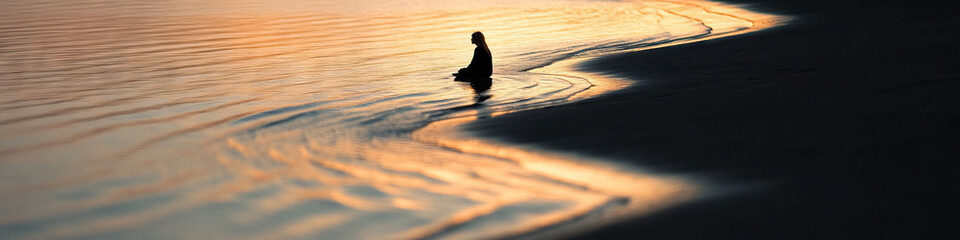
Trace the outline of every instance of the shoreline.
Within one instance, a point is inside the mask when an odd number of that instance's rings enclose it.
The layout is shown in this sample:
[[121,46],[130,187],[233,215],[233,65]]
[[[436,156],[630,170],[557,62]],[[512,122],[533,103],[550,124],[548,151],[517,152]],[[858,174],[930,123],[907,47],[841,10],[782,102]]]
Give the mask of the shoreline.
[[[608,193],[621,199],[585,209],[576,210],[554,222],[544,222],[533,228],[526,228],[503,235],[494,235],[498,238],[557,238],[598,229],[632,218],[700,200],[716,195],[714,190],[704,190],[705,187],[720,187],[707,185],[696,176],[672,173],[668,174],[653,173],[640,166],[626,165],[619,161],[567,152],[558,152],[533,146],[510,146],[507,142],[492,140],[458,129],[475,121],[518,112],[538,111],[543,107],[518,111],[500,111],[440,120],[417,130],[411,136],[418,141],[451,149],[467,154],[476,154],[509,160],[564,183],[583,186],[584,188]],[[615,76],[579,69],[582,64],[606,56],[627,52],[635,52],[705,41],[752,33],[784,25],[792,18],[787,16],[758,13],[715,2],[706,2],[716,9],[703,8],[709,12],[721,15],[731,15],[722,11],[735,11],[755,17],[751,19],[736,17],[752,22],[752,27],[716,34],[701,35],[648,43],[644,47],[584,56],[577,56],[523,71],[549,75],[558,75],[583,79],[591,84],[589,88],[572,96],[566,105],[621,91],[634,86],[636,81]],[[644,188],[641,194],[628,189]],[[625,189],[616,187],[635,186]]]
[[956,82],[947,80],[960,78],[957,56],[950,56],[948,49],[960,49],[951,41],[956,33],[942,34],[914,30],[916,25],[931,25],[924,29],[947,29],[958,24],[957,17],[939,14],[936,6],[921,5],[907,6],[861,1],[842,3],[819,1],[804,3],[747,0],[726,2],[764,3],[759,8],[805,16],[799,23],[747,34],[608,55],[577,64],[584,72],[642,81],[623,90],[558,106],[512,113],[467,123],[459,130],[503,144],[611,159],[660,173],[702,176],[726,186],[764,186],[714,198],[694,201],[577,236],[583,238],[637,238],[698,239],[883,237],[898,238],[941,236],[955,221],[939,210],[954,208],[954,193],[933,183],[949,181],[950,160],[960,159],[957,121],[960,111],[955,103],[960,100],[951,90],[960,89]]

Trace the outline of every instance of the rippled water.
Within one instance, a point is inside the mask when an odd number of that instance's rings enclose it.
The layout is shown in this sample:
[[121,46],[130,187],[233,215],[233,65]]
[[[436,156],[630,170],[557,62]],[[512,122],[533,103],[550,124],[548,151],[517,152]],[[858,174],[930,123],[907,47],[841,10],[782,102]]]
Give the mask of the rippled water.
[[[122,1],[100,0],[56,1],[0,1],[0,228],[1,238],[113,237],[118,238],[487,238],[537,233],[581,222],[599,221],[612,213],[660,206],[690,194],[692,187],[682,181],[648,176],[597,162],[511,148],[453,134],[449,126],[472,118],[561,104],[622,87],[622,83],[544,66],[563,60],[749,30],[757,24],[755,13],[705,2],[504,1],[429,0],[316,2],[312,1]],[[494,57],[494,84],[481,103],[471,86],[452,81],[451,74],[471,59],[470,32],[483,30]]]

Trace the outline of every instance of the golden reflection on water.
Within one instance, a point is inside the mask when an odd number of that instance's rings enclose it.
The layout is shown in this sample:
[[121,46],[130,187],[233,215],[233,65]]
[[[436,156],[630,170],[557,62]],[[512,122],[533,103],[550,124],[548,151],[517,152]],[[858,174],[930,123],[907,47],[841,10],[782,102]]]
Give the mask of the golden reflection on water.
[[[571,208],[567,211],[557,212],[532,221],[525,225],[521,225],[501,237],[536,231],[546,226],[561,223],[568,223],[565,227],[546,234],[552,236],[595,226],[615,220],[655,210],[659,207],[680,202],[692,196],[698,187],[679,179],[653,175],[640,174],[637,170],[625,165],[616,165],[580,160],[574,157],[548,153],[529,148],[515,147],[486,141],[456,130],[456,126],[473,120],[467,117],[436,122],[418,131],[412,136],[418,140],[452,148],[465,153],[492,156],[516,162],[522,168],[551,179],[556,182],[540,182],[524,186],[525,188],[546,190],[537,193],[536,198],[555,197],[562,199],[574,199],[580,206]],[[589,214],[598,216],[593,221],[569,222],[572,220]],[[494,178],[509,179],[511,176],[497,176]]]
[[[0,2],[0,133],[0,238],[135,238],[142,236],[181,238],[485,238],[523,234],[560,223],[566,231],[649,211],[694,195],[698,186],[676,179],[651,175],[580,156],[563,156],[479,140],[456,132],[453,127],[466,120],[567,103],[623,88],[630,83],[615,78],[571,71],[578,60],[606,53],[683,43],[765,28],[774,18],[723,5],[705,2],[640,1],[630,2],[534,1],[519,3],[508,1],[288,1],[284,4],[262,1],[31,1]],[[451,81],[450,73],[469,63],[469,33],[482,29],[493,52],[495,68],[491,98],[478,104],[471,90]]]

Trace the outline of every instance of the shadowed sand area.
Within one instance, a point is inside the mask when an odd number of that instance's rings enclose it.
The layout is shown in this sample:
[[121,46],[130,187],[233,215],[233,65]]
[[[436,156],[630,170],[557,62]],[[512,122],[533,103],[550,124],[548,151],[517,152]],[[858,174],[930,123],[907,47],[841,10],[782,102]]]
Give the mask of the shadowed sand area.
[[586,239],[918,239],[940,238],[955,233],[958,198],[953,184],[960,152],[960,53],[956,32],[960,19],[949,7],[926,2],[864,1],[770,1],[746,0],[731,3],[749,3],[752,9],[797,17],[788,25],[754,33],[600,58],[578,65],[584,71],[637,80],[633,87],[595,98],[545,109],[508,114],[467,124],[464,128],[469,132],[520,146],[611,158],[656,172],[692,175],[719,186],[700,200],[579,236]]

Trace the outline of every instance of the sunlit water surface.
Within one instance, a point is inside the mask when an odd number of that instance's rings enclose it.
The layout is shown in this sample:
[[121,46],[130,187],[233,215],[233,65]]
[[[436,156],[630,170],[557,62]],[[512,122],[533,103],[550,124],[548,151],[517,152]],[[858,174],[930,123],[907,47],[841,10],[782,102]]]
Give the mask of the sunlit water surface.
[[[589,160],[554,157],[458,136],[448,126],[474,118],[561,104],[599,94],[623,85],[543,67],[560,60],[743,31],[755,26],[754,13],[704,2],[506,1],[404,0],[316,2],[312,1],[200,1],[20,0],[0,2],[0,183],[0,238],[53,238],[64,237],[154,239],[181,238],[305,238],[310,239],[481,238],[528,235],[601,219],[610,214],[664,205],[689,195],[694,187],[681,181],[649,176]],[[471,57],[470,33],[483,30],[494,57],[493,88],[484,94],[491,97],[481,103],[468,85],[451,81],[450,73],[467,64]]]

